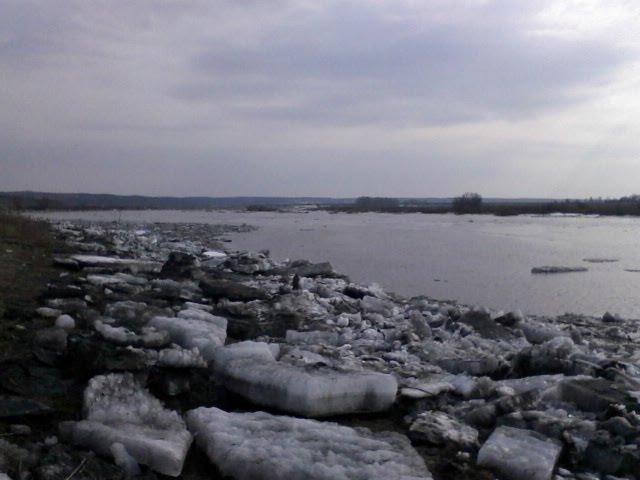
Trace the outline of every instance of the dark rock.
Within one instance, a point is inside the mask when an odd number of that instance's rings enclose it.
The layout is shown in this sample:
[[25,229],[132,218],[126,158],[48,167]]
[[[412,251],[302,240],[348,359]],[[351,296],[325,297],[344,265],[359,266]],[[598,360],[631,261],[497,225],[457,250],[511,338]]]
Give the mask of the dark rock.
[[80,378],[85,378],[109,371],[146,370],[148,359],[138,351],[118,346],[99,340],[96,336],[72,335],[69,339],[68,346],[65,355],[61,360],[60,365],[71,374]]
[[181,371],[178,369],[164,369],[160,372],[154,372],[154,375],[149,377],[149,388],[159,391],[164,396],[168,396],[172,397],[189,392],[191,388],[189,374],[189,372]]
[[212,280],[228,280],[236,282],[241,282],[245,281],[251,277],[245,274],[238,273],[222,270],[218,268],[211,268],[206,270],[206,278]]
[[587,420],[575,415],[570,415],[565,412],[561,413],[529,410],[515,412],[498,418],[497,424],[518,428],[535,431],[551,438],[562,441],[568,434],[575,438],[579,438],[585,441],[591,438],[597,429],[594,421]]
[[460,317],[459,322],[470,326],[481,336],[485,338],[497,340],[510,340],[514,338],[513,332],[491,319],[490,315],[485,312],[475,310],[471,310]]
[[512,312],[508,312],[507,314],[497,317],[494,321],[499,324],[505,327],[512,327],[516,325],[522,318],[518,315]]
[[537,404],[541,396],[541,392],[535,390],[531,390],[520,394],[503,397],[488,403],[468,412],[465,418],[467,422],[473,425],[481,427],[490,427],[494,425],[498,417],[520,410],[530,410]]
[[499,358],[492,356],[487,356],[483,357],[477,356],[478,357],[465,359],[455,358],[448,358],[436,359],[435,363],[448,372],[455,374],[463,373],[474,376],[488,376],[495,379],[503,376],[508,368]]
[[601,430],[589,443],[584,458],[585,465],[603,474],[622,475],[636,475],[640,470],[640,452],[636,444],[628,445],[619,445],[615,443],[608,432]]
[[636,436],[640,436],[640,431],[630,423],[627,419],[623,417],[618,416],[610,418],[605,421],[600,423],[600,427],[615,436],[620,436],[624,438],[632,438]]
[[214,279],[207,278],[200,281],[200,287],[206,296],[216,301],[223,298],[233,301],[242,301],[246,302],[254,300],[266,300],[268,297],[267,293],[263,290],[228,280]]
[[66,330],[54,327],[37,331],[34,337],[34,342],[32,350],[37,359],[48,365],[54,366],[64,353],[67,346],[67,340],[68,334]]
[[602,317],[602,321],[605,323],[619,323],[623,321],[623,319],[618,315],[611,314],[610,312],[606,312]]
[[358,285],[352,284],[348,284],[343,290],[343,294],[349,297],[356,299],[362,299],[366,296],[373,296],[371,292],[367,289]]
[[555,374],[562,373],[570,375],[577,373],[576,369],[580,368],[579,372],[583,371],[571,357],[575,350],[575,345],[569,337],[558,337],[539,345],[524,348],[517,354],[512,363],[512,372],[515,377],[524,377],[538,375]]
[[559,392],[561,400],[573,403],[582,410],[595,413],[603,413],[612,405],[624,405],[629,410],[640,411],[640,406],[636,400],[625,390],[621,389],[620,385],[602,378],[583,378],[579,379],[567,379],[561,382],[559,386]]
[[196,258],[192,255],[182,252],[171,252],[167,260],[162,267],[160,273],[160,278],[194,278],[198,276],[196,273],[197,263]]

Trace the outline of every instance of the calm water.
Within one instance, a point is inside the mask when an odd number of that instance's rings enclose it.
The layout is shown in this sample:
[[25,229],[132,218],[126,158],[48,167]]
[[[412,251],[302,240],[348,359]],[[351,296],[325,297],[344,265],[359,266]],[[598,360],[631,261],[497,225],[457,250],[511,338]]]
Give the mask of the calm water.
[[[126,211],[122,212],[57,212],[46,214],[46,218],[170,222],[251,224],[260,228],[255,232],[230,235],[231,248],[252,250],[269,249],[276,260],[306,258],[315,261],[331,261],[335,268],[361,283],[378,283],[386,289],[406,296],[423,295],[438,299],[455,299],[463,303],[482,305],[495,309],[522,309],[525,313],[554,315],[569,312],[602,315],[605,311],[616,312],[627,317],[640,318],[640,274],[626,271],[640,268],[640,218],[516,217],[502,218],[487,216],[360,214],[296,213],[169,211]],[[552,275],[531,275],[530,268],[544,265],[589,267],[589,272]],[[584,258],[601,258],[618,259],[613,263],[585,263]]]

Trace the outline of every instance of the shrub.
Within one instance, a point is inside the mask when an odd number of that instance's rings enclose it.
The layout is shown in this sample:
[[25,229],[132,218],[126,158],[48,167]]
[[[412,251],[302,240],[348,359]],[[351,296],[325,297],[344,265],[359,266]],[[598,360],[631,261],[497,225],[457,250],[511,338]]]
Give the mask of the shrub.
[[481,213],[482,209],[482,199],[481,195],[477,193],[468,192],[459,197],[455,197],[453,201],[452,206],[454,213],[458,214],[471,213]]

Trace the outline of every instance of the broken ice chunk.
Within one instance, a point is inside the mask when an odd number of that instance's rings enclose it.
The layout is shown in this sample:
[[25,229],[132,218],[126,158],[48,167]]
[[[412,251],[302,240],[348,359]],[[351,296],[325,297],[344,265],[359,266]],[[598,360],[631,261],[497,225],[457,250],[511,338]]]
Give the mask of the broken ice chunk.
[[276,344],[268,344],[264,342],[243,341],[217,349],[214,355],[213,363],[215,371],[223,371],[228,363],[233,360],[252,358],[258,361],[273,362],[277,358],[279,351],[279,346]]
[[197,347],[206,361],[210,361],[216,348],[224,345],[226,338],[226,330],[215,323],[208,321],[191,318],[153,317],[148,325],[159,331],[167,331],[171,337],[171,340],[182,347],[189,349]]
[[203,310],[195,308],[189,308],[181,311],[177,315],[178,318],[199,320],[214,324],[225,330],[226,330],[227,326],[227,319],[223,317],[217,316]]
[[496,429],[478,452],[478,465],[494,470],[506,479],[511,480],[527,479],[532,480],[550,480],[553,476],[553,472],[561,452],[562,447],[559,443],[533,431],[525,430],[503,426]]
[[272,415],[264,412],[242,413],[228,413],[218,409],[201,407],[187,413],[188,426],[209,458],[224,474],[239,480],[265,478],[276,480],[333,480],[337,479],[364,480],[431,480],[431,475],[424,463],[405,436],[389,432],[373,433],[363,428],[355,429],[338,425],[334,423]]
[[[392,375],[369,372],[344,372],[325,367],[311,366],[304,368],[277,361],[269,353],[266,344],[259,347],[247,341],[245,347],[235,347],[241,351],[234,351],[232,347],[219,348],[216,352],[212,367],[227,388],[257,404],[271,407],[309,417],[317,417],[351,413],[379,412],[388,409],[395,400],[397,389],[397,381]],[[242,355],[242,349],[246,350],[246,355]]]
[[79,422],[62,422],[59,427],[61,436],[71,443],[88,448],[99,454],[107,456],[112,455],[111,447],[115,443],[121,443],[129,454],[137,462],[143,464],[160,473],[171,476],[178,476],[181,472],[184,461],[192,439],[181,417],[175,412],[163,408],[162,404],[137,382],[131,373],[98,376],[93,378],[84,392],[84,407],[86,414],[86,419]]

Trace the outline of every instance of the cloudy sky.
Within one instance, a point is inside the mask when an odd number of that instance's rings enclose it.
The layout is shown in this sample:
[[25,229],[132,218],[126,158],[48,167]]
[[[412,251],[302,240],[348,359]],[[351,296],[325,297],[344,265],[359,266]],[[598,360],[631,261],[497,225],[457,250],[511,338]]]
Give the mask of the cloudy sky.
[[583,197],[640,194],[640,4],[635,0],[312,0],[102,0],[0,0],[0,190],[21,190],[191,196],[271,195],[276,196],[449,196],[474,190],[486,196]]

